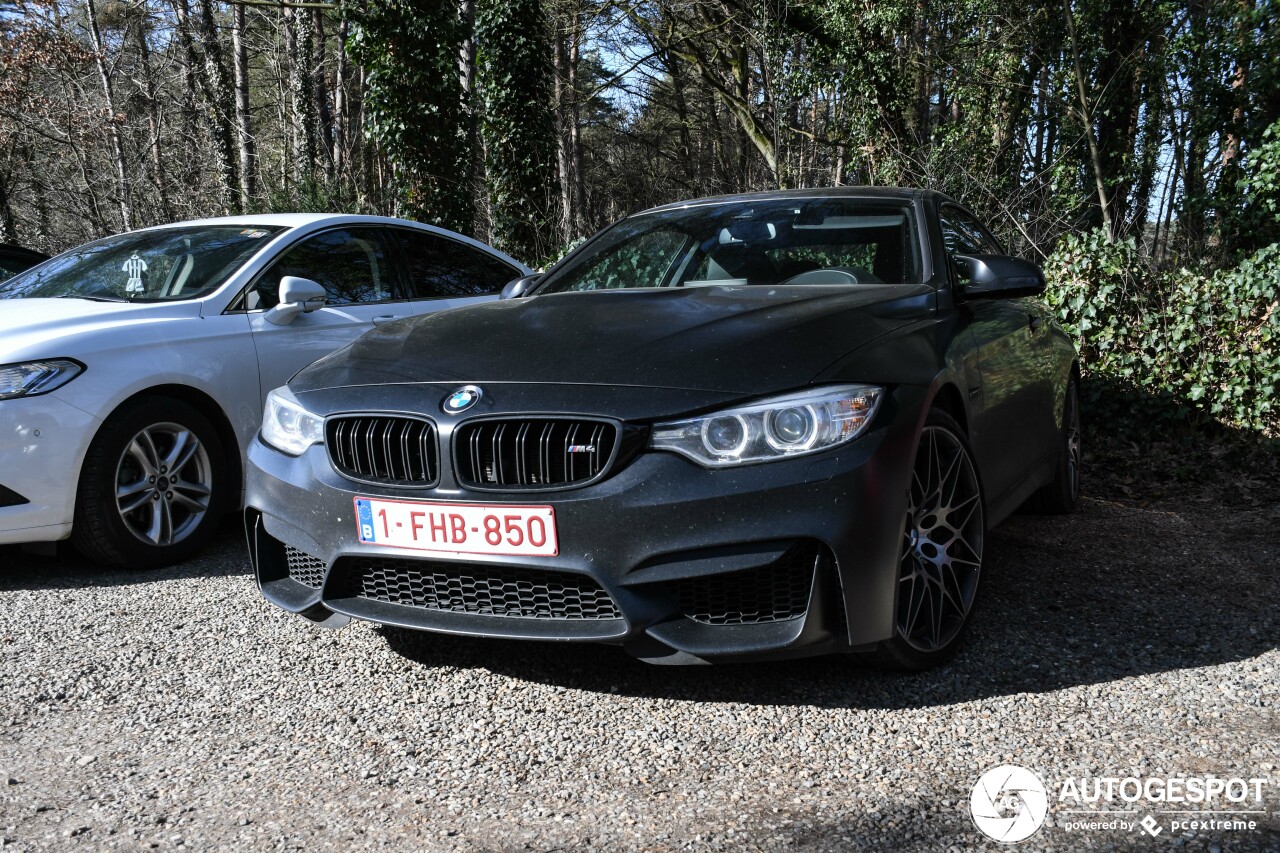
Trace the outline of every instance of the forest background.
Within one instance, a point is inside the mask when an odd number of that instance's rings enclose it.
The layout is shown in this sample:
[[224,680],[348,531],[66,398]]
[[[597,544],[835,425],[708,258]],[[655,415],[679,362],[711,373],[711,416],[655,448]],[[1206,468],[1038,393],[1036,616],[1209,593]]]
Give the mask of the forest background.
[[484,239],[532,265],[548,264],[593,231],[630,212],[683,198],[786,187],[907,184],[947,191],[986,219],[1011,251],[1044,264],[1051,283],[1047,298],[1080,342],[1093,420],[1149,431],[1231,430],[1274,439],[1280,428],[1280,5],[1267,0],[522,0],[276,2],[271,0],[0,0],[0,240],[56,252],[107,234],[163,222],[233,213],[316,210],[389,214],[427,221]]

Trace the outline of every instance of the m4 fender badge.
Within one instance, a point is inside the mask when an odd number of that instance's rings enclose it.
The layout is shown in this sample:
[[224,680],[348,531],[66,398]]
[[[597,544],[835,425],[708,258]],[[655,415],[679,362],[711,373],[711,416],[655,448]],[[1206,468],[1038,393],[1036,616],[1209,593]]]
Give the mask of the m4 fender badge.
[[445,398],[442,404],[442,408],[446,413],[458,414],[472,407],[480,400],[483,395],[482,389],[473,385],[467,385],[455,391]]

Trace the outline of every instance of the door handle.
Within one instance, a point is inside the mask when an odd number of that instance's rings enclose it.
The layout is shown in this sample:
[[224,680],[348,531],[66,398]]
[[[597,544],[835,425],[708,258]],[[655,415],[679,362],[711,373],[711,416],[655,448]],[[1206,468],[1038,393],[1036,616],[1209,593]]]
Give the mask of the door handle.
[[398,315],[382,315],[373,317],[372,321],[374,325],[380,325],[391,322],[399,318]]

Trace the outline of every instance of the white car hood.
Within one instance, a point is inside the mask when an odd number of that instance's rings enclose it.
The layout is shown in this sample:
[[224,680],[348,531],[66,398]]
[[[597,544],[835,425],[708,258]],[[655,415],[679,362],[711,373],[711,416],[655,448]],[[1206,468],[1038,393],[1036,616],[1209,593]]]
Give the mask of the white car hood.
[[139,324],[162,323],[201,317],[201,303],[197,301],[166,303],[118,303],[66,298],[26,298],[20,299],[0,300],[0,363],[12,362],[20,358],[38,358],[62,356],[75,357],[80,349],[76,339],[93,338],[105,333],[117,340],[126,333],[123,329]]

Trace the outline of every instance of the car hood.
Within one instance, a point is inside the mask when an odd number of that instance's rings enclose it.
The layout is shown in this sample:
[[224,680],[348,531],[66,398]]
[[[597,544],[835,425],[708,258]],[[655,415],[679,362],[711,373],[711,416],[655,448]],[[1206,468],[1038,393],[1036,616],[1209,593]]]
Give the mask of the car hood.
[[50,345],[82,333],[89,333],[141,323],[163,321],[200,316],[200,302],[148,303],[117,303],[68,298],[22,298],[0,300],[0,360],[8,361],[16,357],[76,356],[74,351],[50,351]]
[[896,286],[821,287],[704,287],[561,293],[484,304],[384,325],[302,371],[289,384],[296,391],[380,383],[498,382],[591,384],[692,389],[749,394],[803,386],[829,364],[869,341],[933,310],[932,287]]
[[809,287],[728,286],[565,293],[487,303],[382,326],[299,373],[289,384],[296,391],[385,383],[558,383],[677,388],[749,395],[803,386],[829,364],[860,346],[933,310],[933,290],[924,284],[883,286]]

